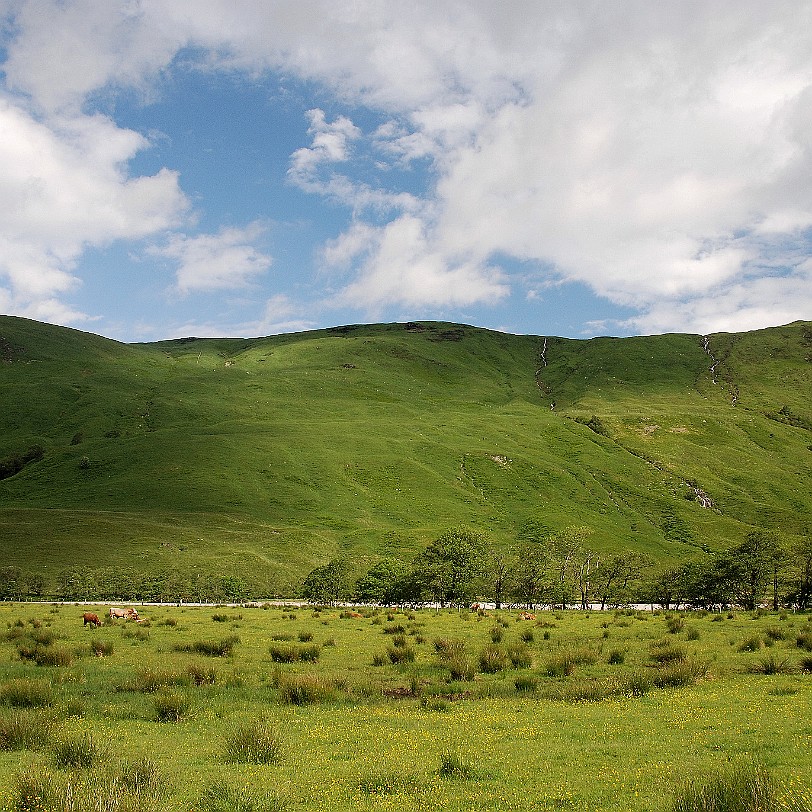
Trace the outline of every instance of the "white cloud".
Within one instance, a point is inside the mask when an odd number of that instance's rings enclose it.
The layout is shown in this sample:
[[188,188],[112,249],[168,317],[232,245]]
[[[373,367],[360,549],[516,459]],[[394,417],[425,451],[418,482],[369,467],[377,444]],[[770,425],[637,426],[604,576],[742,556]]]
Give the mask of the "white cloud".
[[35,317],[44,313],[72,313],[72,321],[80,317],[66,305],[54,305],[54,297],[75,289],[80,283],[74,267],[86,247],[102,245],[117,239],[137,239],[177,223],[186,208],[186,200],[179,188],[177,174],[166,169],[150,177],[128,177],[125,163],[147,143],[141,135],[119,128],[104,116],[71,116],[40,120],[10,99],[0,96],[0,249],[0,278],[7,278],[8,311]]
[[437,306],[463,306],[481,302],[495,303],[509,293],[506,281],[498,269],[485,265],[466,257],[450,257],[436,248],[424,222],[416,216],[406,214],[376,230],[361,224],[329,246],[325,258],[344,264],[363,255],[359,276],[344,288],[336,298],[333,304],[364,308],[374,313],[387,305],[406,305],[414,307]]
[[[492,266],[500,254],[538,264],[539,276],[586,284],[601,296],[640,309],[636,325],[692,325],[776,323],[808,304],[796,253],[809,254],[812,221],[812,6],[801,0],[651,3],[643,0],[614,4],[520,0],[505,5],[476,0],[410,3],[285,0],[266,5],[247,0],[105,1],[93,0],[20,0],[5,67],[7,87],[31,97],[30,109],[8,102],[22,154],[27,140],[45,147],[44,171],[13,174],[11,199],[33,202],[0,218],[1,231],[14,241],[8,255],[41,264],[42,297],[70,290],[81,245],[157,231],[178,216],[183,200],[172,172],[130,180],[122,166],[143,144],[141,137],[80,111],[90,94],[111,84],[145,89],[185,45],[205,51],[205,66],[258,74],[272,68],[318,83],[341,100],[382,111],[391,123],[366,137],[348,117],[311,112],[311,144],[292,153],[290,178],[301,187],[351,207],[355,225],[324,249],[324,257],[355,272],[340,298],[374,308],[389,302],[418,305],[496,300],[505,295],[510,280]],[[170,240],[166,249],[180,264],[179,289],[210,289],[245,283],[267,268],[267,258],[239,240],[229,246],[221,236]],[[406,165],[424,158],[434,174],[424,198],[353,174],[362,160],[369,167],[370,149]],[[0,173],[14,163],[0,144]],[[773,266],[786,255],[789,269],[777,277]],[[31,214],[46,200],[39,223]]]
[[266,272],[271,265],[271,258],[254,245],[264,232],[263,224],[256,222],[244,228],[223,228],[216,234],[203,234],[192,236],[173,234],[164,246],[151,248],[150,253],[173,261],[177,264],[176,281],[176,290],[182,294],[239,288],[244,287],[257,277]]

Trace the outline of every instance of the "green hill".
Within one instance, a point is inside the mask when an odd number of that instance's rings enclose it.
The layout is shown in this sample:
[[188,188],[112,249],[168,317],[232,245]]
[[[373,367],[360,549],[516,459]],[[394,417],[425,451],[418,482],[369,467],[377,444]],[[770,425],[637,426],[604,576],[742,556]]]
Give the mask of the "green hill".
[[467,326],[438,323],[357,326],[257,339],[186,339],[134,346],[14,317],[0,317],[0,554],[4,562],[53,577],[67,567],[134,567],[143,572],[174,571],[187,578],[206,571],[238,576],[266,595],[289,593],[311,568],[343,552],[363,569],[381,555],[409,559],[442,531],[461,524],[480,530],[497,545],[510,545],[530,519],[553,529],[586,524],[595,531],[590,541],[601,550],[636,549],[666,564],[738,541],[753,527],[771,528],[789,537],[808,531],[812,504],[812,322],[736,335],[678,335],[585,341],[501,334]]

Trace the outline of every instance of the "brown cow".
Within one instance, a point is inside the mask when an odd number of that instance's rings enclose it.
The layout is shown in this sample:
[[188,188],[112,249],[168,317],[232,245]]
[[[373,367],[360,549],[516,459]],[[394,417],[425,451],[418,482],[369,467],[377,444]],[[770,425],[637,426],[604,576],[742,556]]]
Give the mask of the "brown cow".
[[100,627],[102,624],[97,614],[88,612],[83,614],[83,626],[89,624],[93,627]]

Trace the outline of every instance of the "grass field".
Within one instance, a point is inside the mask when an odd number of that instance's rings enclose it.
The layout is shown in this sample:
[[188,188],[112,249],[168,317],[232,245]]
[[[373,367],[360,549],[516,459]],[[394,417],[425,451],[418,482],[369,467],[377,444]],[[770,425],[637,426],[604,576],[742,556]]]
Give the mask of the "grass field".
[[515,612],[404,611],[295,607],[142,607],[142,623],[118,621],[95,628],[82,626],[83,611],[105,612],[106,607],[0,603],[0,796],[3,810],[198,810],[202,812],[293,810],[598,810],[668,812],[688,780],[703,782],[734,766],[753,764],[767,772],[777,787],[774,809],[812,810],[812,623],[807,615],[762,613],[541,612],[528,621]]

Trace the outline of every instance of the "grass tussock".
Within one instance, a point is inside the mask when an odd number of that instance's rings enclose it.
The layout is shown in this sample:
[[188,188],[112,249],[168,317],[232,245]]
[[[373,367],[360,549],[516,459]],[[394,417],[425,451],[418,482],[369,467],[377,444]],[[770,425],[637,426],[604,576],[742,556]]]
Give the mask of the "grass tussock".
[[100,741],[90,733],[82,733],[77,735],[66,735],[56,739],[53,743],[52,748],[54,762],[57,767],[63,769],[91,769],[103,764],[109,759],[110,751],[108,745]]
[[46,707],[52,705],[54,701],[54,690],[51,682],[41,679],[23,678],[10,679],[0,687],[0,704],[18,708],[31,708]]
[[307,662],[314,663],[319,660],[321,653],[321,647],[317,644],[310,643],[304,644],[290,643],[292,644],[274,643],[269,648],[269,653],[273,662],[280,663],[288,663]]
[[234,786],[223,780],[217,780],[206,787],[192,807],[192,812],[282,812],[287,806],[286,801],[275,793],[247,786]]
[[809,798],[791,789],[782,788],[767,767],[758,762],[747,761],[724,768],[708,778],[690,780],[677,790],[671,812],[762,812],[784,810],[788,812],[811,812]]
[[280,699],[284,704],[299,705],[317,704],[332,701],[336,698],[337,687],[334,682],[316,674],[306,674],[293,676],[280,676],[277,681],[277,687]]
[[53,715],[38,710],[24,709],[14,709],[2,708],[0,712],[0,751],[38,750],[46,746],[51,739],[56,726]]
[[227,657],[233,655],[234,647],[241,641],[238,635],[232,635],[218,640],[196,641],[190,644],[179,644],[174,647],[176,651],[196,653],[206,656],[217,657]]
[[256,764],[274,764],[279,762],[281,753],[281,742],[279,734],[274,725],[267,717],[262,716],[235,727],[225,735],[224,748],[224,757],[227,762],[233,763]]

